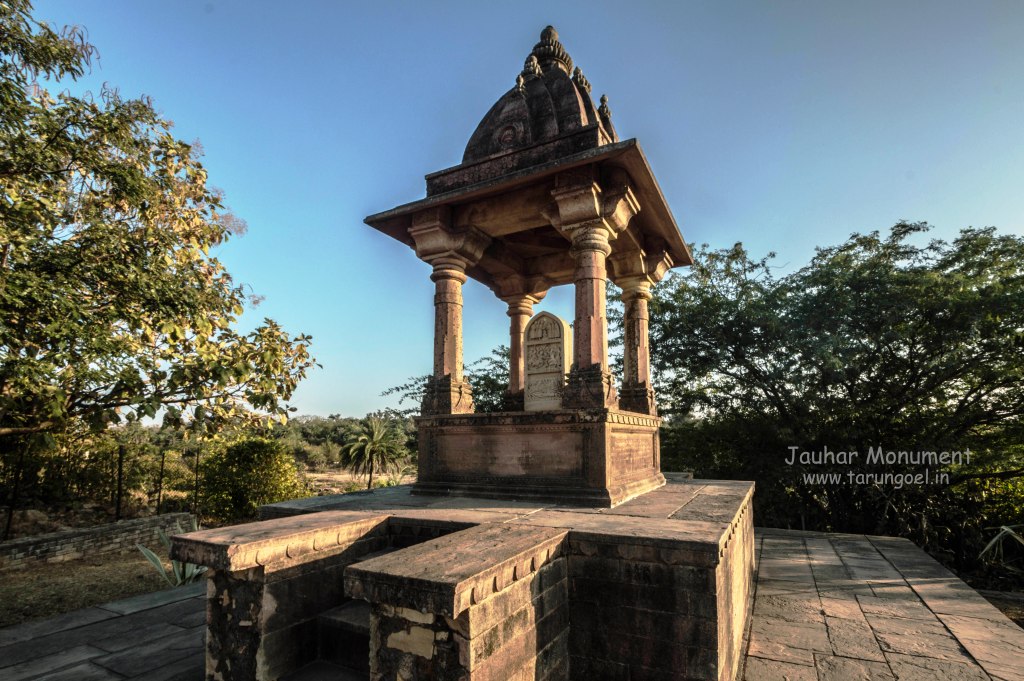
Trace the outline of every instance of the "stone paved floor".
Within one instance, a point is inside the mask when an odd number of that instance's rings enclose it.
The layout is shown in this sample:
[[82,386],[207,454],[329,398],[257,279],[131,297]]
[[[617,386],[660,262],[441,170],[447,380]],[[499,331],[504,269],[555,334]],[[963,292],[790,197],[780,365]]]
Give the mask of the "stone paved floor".
[[[744,678],[750,681],[869,681],[1024,680],[1024,632],[959,580],[907,541],[858,535],[819,534],[758,529],[759,570]],[[151,681],[201,681],[202,675],[203,590],[200,585],[172,591],[160,592],[71,613],[43,621],[0,630],[0,681],[97,681],[144,679]]]
[[205,583],[147,594],[22,625],[0,629],[0,681],[22,681],[30,679],[45,679],[49,681],[111,681],[123,679],[145,679],[149,681],[198,681],[202,679],[204,667],[203,644],[205,625]]
[[757,530],[760,559],[744,679],[751,681],[797,681],[862,680],[867,681],[1024,680],[1024,632],[973,590],[907,540],[882,537]]

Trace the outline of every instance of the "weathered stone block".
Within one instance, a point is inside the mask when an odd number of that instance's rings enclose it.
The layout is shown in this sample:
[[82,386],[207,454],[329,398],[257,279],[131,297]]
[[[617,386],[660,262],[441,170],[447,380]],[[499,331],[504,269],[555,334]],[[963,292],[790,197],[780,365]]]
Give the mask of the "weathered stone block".
[[537,499],[608,507],[663,485],[664,479],[660,472],[659,418],[605,409],[561,410],[518,413],[438,415],[418,419],[420,465],[416,491],[425,494],[455,493],[502,498]]

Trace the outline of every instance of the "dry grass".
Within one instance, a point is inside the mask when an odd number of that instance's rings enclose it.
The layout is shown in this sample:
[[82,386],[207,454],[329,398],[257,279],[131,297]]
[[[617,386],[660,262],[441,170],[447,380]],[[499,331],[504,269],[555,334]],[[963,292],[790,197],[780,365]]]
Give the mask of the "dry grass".
[[[0,627],[22,623],[141,594],[169,588],[153,566],[137,551],[120,554],[108,554],[59,563],[39,564],[25,569],[0,573]],[[164,547],[150,546],[167,562]]]

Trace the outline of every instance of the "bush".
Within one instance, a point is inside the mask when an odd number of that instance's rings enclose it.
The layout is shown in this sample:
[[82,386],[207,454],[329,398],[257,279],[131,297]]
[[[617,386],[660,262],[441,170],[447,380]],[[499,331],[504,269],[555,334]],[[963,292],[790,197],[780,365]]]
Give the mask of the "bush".
[[224,449],[211,453],[202,465],[203,473],[203,513],[219,521],[234,522],[256,518],[258,506],[303,496],[305,490],[298,477],[294,459],[282,442],[259,438],[253,438],[240,441]]

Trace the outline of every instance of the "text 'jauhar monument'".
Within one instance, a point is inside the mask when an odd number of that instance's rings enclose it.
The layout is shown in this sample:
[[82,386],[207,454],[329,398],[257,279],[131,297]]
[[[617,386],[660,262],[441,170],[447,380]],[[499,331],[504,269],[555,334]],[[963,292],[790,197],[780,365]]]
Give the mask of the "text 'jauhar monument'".
[[[660,473],[659,426],[650,374],[647,304],[652,290],[670,268],[692,264],[689,251],[637,141],[618,139],[605,97],[595,106],[589,83],[549,26],[526,59],[525,67],[471,135],[460,165],[428,175],[426,198],[366,218],[366,224],[406,244],[432,268],[435,316],[433,365],[418,426],[419,470],[416,485],[374,492],[299,500],[264,507],[262,522],[175,537],[174,557],[210,566],[206,674],[208,680],[316,678],[394,680],[733,679],[739,666],[753,570],[752,483],[690,480]],[[462,287],[469,278],[481,282],[508,306],[511,364],[505,411],[474,414],[472,391],[463,374]],[[608,366],[607,280],[620,286],[625,307],[624,375],[617,387]],[[558,284],[575,287],[573,326],[549,313],[533,314],[533,307]]]

